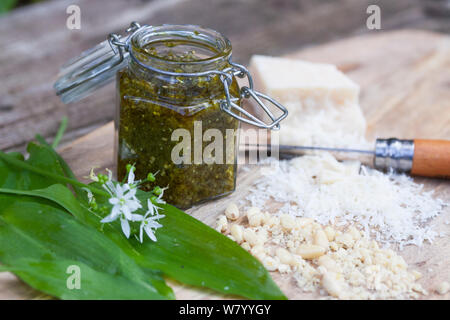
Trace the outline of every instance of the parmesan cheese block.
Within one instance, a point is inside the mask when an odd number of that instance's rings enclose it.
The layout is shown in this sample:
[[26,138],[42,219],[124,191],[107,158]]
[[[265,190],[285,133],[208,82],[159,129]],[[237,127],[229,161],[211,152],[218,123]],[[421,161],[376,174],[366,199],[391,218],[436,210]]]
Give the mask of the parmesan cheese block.
[[365,120],[358,103],[359,86],[337,69],[334,65],[314,63],[298,60],[261,56],[252,56],[250,67],[254,77],[256,89],[273,97],[285,106],[289,112],[288,117],[281,122],[281,129],[279,133],[280,143],[292,145],[319,145],[331,147],[360,146],[367,145],[364,138],[366,126]]

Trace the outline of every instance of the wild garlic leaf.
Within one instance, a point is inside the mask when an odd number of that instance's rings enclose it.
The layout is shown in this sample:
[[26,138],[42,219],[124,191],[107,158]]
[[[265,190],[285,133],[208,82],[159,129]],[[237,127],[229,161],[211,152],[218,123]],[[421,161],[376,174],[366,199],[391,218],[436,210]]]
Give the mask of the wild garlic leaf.
[[27,196],[31,196],[35,197],[42,198],[52,201],[65,209],[77,218],[81,222],[87,223],[88,220],[93,219],[92,214],[89,210],[82,205],[74,196],[72,192],[65,186],[61,184],[53,184],[46,188],[41,189],[29,190],[24,190],[4,188],[0,188],[0,194],[22,195]]
[[[65,161],[55,150],[52,146],[47,143],[43,137],[38,134],[37,136],[36,134],[36,139],[45,150],[56,158],[64,172],[65,176],[70,177],[68,178],[76,179],[76,178],[73,172],[69,166]],[[80,188],[81,187],[73,186],[73,188],[78,197],[85,197],[85,192]]]
[[[202,287],[207,287],[226,294],[234,294],[253,299],[287,299],[274,282],[269,274],[259,261],[235,242],[182,211],[170,205],[162,205],[161,213],[167,216],[159,221],[165,226],[156,231],[157,243],[147,241],[141,244],[137,241],[132,241],[137,251],[141,254],[142,260],[138,261],[139,265],[161,270],[168,276],[184,283]],[[140,196],[145,198],[146,194],[142,192]]]
[[[284,295],[272,280],[269,274],[258,261],[234,242],[211,228],[181,211],[169,205],[164,205],[161,213],[167,216],[159,221],[165,226],[156,231],[158,242],[146,241],[142,244],[132,236],[128,241],[120,231],[120,225],[116,222],[105,225],[101,232],[108,238],[113,241],[119,249],[140,266],[141,272],[152,276],[158,269],[168,276],[185,283],[197,286],[210,288],[228,294],[234,294],[255,299],[285,299]],[[60,185],[49,186],[58,182],[24,170],[13,168],[23,176],[31,175],[31,183],[18,184],[18,189],[32,191],[24,193],[37,198],[36,203],[52,201],[52,206],[56,208],[62,207],[83,222],[100,231],[101,217],[88,211],[86,207],[87,203],[84,191],[77,193],[77,198],[70,194],[70,190],[66,186]],[[50,163],[58,162],[57,166],[49,166],[31,157],[32,164],[41,168],[47,168],[53,173],[72,178],[73,176],[69,167],[62,158],[47,145],[43,143],[37,147],[31,145],[29,150],[36,155],[41,154],[48,159]],[[0,191],[12,193],[7,188],[15,189],[12,185],[4,182],[9,180],[2,177],[2,170],[6,165],[0,161]],[[109,205],[108,198],[96,195],[96,200],[99,205]],[[139,191],[140,202],[145,203],[151,194]],[[98,183],[93,183],[92,187],[101,188]],[[36,179],[43,179],[44,183],[33,181]]]
[[[70,215],[47,200],[42,198],[0,194],[0,261],[30,285],[48,294],[58,297],[65,298],[69,297],[80,298],[79,294],[60,286],[68,277],[66,273],[67,263],[78,262],[86,271],[86,290],[83,297],[90,299],[104,299],[114,293],[104,291],[105,297],[97,294],[109,288],[117,290],[118,283],[128,282],[117,298],[136,299],[148,298],[153,299],[169,299],[174,298],[172,291],[157,272],[145,272],[125,252],[106,236],[91,226],[83,225]],[[23,262],[28,258],[34,263]],[[82,273],[81,286],[84,283]]]
[[[0,187],[13,189],[30,190],[43,188],[56,183],[59,182],[51,178],[36,174],[26,170],[20,169],[0,159]],[[42,169],[47,172],[60,175],[64,175],[64,172],[61,166],[61,162],[45,148],[41,145],[32,142],[28,144],[27,149],[29,153],[29,158],[25,161],[26,163]],[[12,153],[8,155],[20,160],[24,160],[24,157],[18,153]]]
[[61,207],[76,218],[82,223],[93,227],[105,234],[111,239],[125,252],[131,257],[133,257],[139,254],[125,237],[123,237],[119,224],[102,224],[100,221],[103,217],[89,210],[83,203],[78,201],[70,190],[65,186],[60,184],[56,184],[43,189],[29,190],[19,190],[0,188],[0,195],[5,194],[21,196],[28,196],[48,200],[52,202],[57,208]]
[[[160,205],[162,209],[160,213],[166,216],[159,221],[164,226],[156,231],[157,242],[147,241],[141,243],[136,239],[130,238],[130,243],[139,254],[135,258],[138,264],[143,267],[160,270],[169,277],[182,282],[196,286],[210,288],[226,294],[234,294],[253,299],[285,299],[284,295],[271,278],[269,274],[259,261],[233,241],[205,224],[173,206],[167,205]],[[151,194],[138,189],[137,196],[144,204]],[[108,202],[106,198],[95,197],[99,204]]]
[[[161,205],[160,213],[166,217],[158,221],[164,226],[156,231],[157,242],[147,241],[140,243],[136,238],[130,237],[129,242],[139,254],[134,256],[138,264],[142,267],[161,270],[164,274],[178,281],[196,286],[210,288],[226,294],[234,294],[253,299],[287,299],[272,279],[270,275],[260,262],[235,242],[198,220],[170,205]],[[150,193],[138,189],[137,196],[142,203],[146,203],[147,199],[151,197]],[[96,196],[96,200],[99,205],[108,203],[108,198]],[[90,184],[99,188],[99,183]],[[121,229],[116,225],[117,230]]]
[[[115,243],[144,270],[160,270],[168,276],[182,282],[197,286],[211,288],[223,293],[239,295],[254,299],[283,299],[284,296],[261,264],[247,252],[234,242],[206,225],[178,209],[169,205],[164,205],[161,212],[167,216],[159,221],[165,226],[155,232],[159,241],[155,242],[147,241],[142,244],[134,238],[127,240],[121,232],[119,223],[105,225],[102,232]],[[60,185],[53,185],[46,189],[27,191],[8,191],[12,193],[22,194],[49,199],[63,207],[76,217],[80,217],[85,222],[97,228],[101,225],[100,221],[102,217],[97,216],[78,203],[76,199],[67,187]],[[144,201],[150,194],[138,190],[138,196]],[[96,197],[98,203],[107,202],[107,197]],[[0,192],[5,192],[1,188]]]
[[[119,300],[126,299],[156,299],[155,295],[145,282],[136,282],[120,275],[116,275],[99,271],[86,264],[73,260],[62,259],[48,260],[38,260],[27,258],[23,258],[14,262],[14,266],[10,267],[5,266],[3,269],[17,274],[21,279],[32,287],[38,290],[59,298],[68,300],[93,299]],[[80,276],[80,288],[73,287],[75,279],[69,279],[69,288],[67,282],[69,277],[78,275],[70,269],[70,266],[77,266]]]

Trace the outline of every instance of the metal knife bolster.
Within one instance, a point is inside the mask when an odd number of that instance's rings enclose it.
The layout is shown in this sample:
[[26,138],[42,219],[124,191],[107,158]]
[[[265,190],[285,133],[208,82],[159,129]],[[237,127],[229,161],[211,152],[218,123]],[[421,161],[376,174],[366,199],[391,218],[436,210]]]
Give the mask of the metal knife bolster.
[[380,170],[388,170],[392,168],[396,171],[401,172],[409,172],[411,169],[413,164],[414,150],[414,140],[403,140],[392,138],[388,139],[377,139],[375,144],[375,148],[374,167]]

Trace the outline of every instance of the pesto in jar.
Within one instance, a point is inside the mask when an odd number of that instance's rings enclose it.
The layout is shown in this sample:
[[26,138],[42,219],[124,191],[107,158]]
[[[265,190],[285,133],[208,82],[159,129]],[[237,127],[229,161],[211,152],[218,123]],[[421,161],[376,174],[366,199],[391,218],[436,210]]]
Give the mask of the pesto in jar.
[[[235,190],[237,162],[237,130],[240,122],[220,109],[220,101],[225,99],[224,86],[218,75],[190,76],[177,76],[164,74],[156,70],[183,73],[195,73],[211,70],[223,70],[229,67],[227,59],[231,53],[231,44],[219,34],[206,29],[198,31],[189,26],[190,30],[162,30],[154,36],[136,35],[132,42],[134,55],[141,63],[151,66],[155,71],[143,68],[141,64],[131,61],[127,67],[119,72],[117,77],[118,99],[116,122],[116,135],[117,171],[119,181],[126,177],[126,164],[134,164],[136,168],[136,179],[145,180],[148,173],[157,173],[158,186],[169,186],[164,195],[165,201],[181,208],[186,208],[203,201],[211,199],[230,193]],[[209,129],[217,129],[223,137],[223,162],[208,164],[194,162],[194,143],[200,144],[203,151],[213,141],[202,141],[203,134]],[[172,158],[172,149],[182,141],[173,139],[172,134],[176,129],[184,129],[190,135],[190,164],[175,164]],[[234,77],[229,89],[231,98],[236,105],[240,104],[239,88]],[[200,142],[194,131],[194,123],[201,124]],[[141,186],[148,189],[155,187],[149,182]],[[230,138],[233,148],[232,153],[225,147],[230,145]],[[226,129],[232,129],[233,135]],[[209,37],[212,41],[205,41]]]

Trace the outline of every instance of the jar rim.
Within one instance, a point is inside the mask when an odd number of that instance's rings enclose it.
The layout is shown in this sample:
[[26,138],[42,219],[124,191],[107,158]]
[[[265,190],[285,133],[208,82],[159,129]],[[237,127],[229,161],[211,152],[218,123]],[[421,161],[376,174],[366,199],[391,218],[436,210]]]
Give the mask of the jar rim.
[[[213,63],[217,63],[228,60],[231,55],[232,50],[231,41],[221,33],[213,29],[203,27],[198,25],[186,24],[181,25],[173,24],[166,24],[158,26],[144,26],[137,30],[130,38],[130,50],[134,52],[138,49],[152,42],[148,40],[152,37],[164,36],[169,37],[167,40],[171,37],[178,40],[182,39],[188,43],[197,44],[207,44],[214,48],[217,51],[211,56],[194,60],[173,60],[146,52],[146,54],[151,60],[170,65],[177,65],[181,63],[185,65],[201,65]],[[141,43],[143,40],[145,43]],[[140,61],[142,63],[146,62]]]

